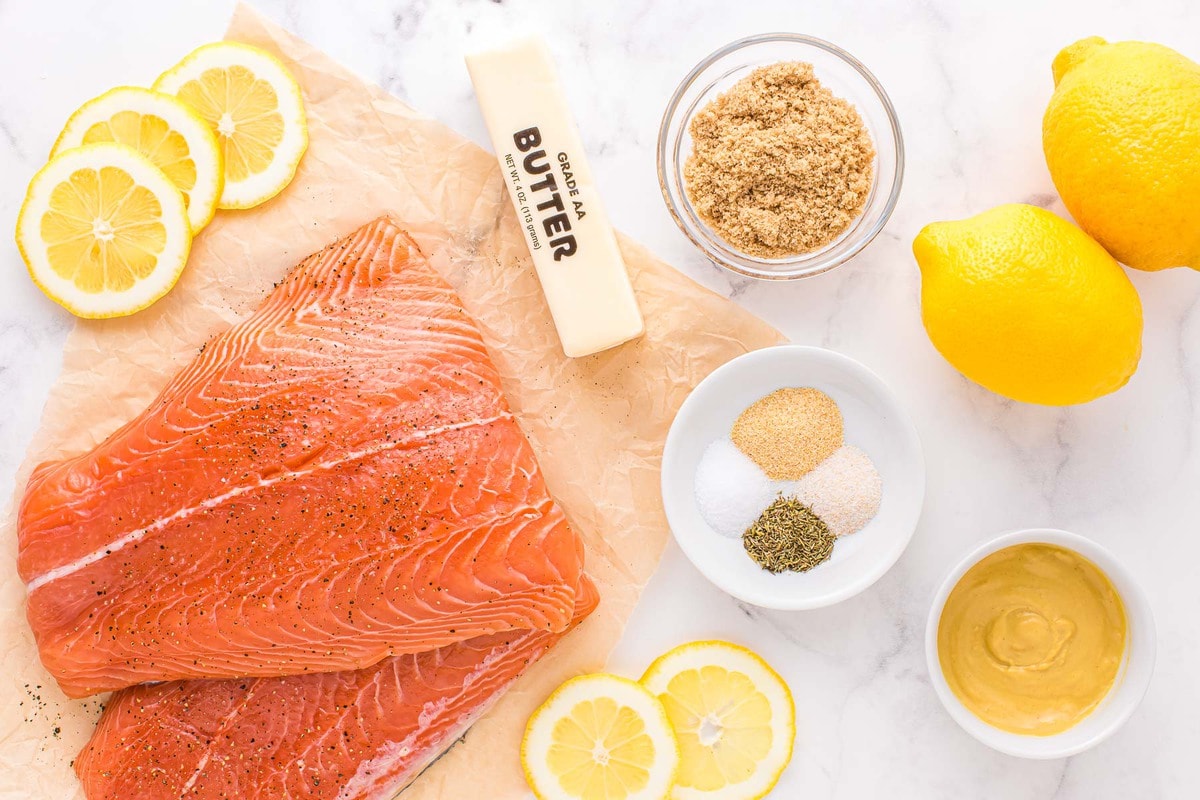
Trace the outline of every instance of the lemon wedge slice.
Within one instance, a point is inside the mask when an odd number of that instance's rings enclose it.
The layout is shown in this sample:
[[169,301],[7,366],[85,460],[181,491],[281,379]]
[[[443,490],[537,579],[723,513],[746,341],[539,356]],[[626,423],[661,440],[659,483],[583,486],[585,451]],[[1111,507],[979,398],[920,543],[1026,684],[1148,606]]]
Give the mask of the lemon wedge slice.
[[216,136],[203,119],[186,105],[170,95],[136,87],[118,87],[85,103],[69,119],[54,146],[51,157],[68,149],[90,144],[113,142],[126,145],[136,150],[166,174],[184,195],[191,230],[196,233],[211,221],[221,195],[224,181],[222,159]]
[[540,800],[665,800],[669,795],[679,761],[678,746],[662,705],[639,683],[613,675],[597,674],[576,677],[560,686],[530,718],[521,747],[521,757],[527,781]]
[[196,111],[215,132],[223,154],[224,186],[218,205],[221,209],[247,209],[273,198],[291,182],[309,141],[301,89],[279,59],[258,48],[236,42],[219,42],[199,47],[156,80],[153,89],[173,95]]
[[676,647],[652,663],[640,682],[662,702],[680,744],[681,764],[672,798],[676,800],[752,800],[766,796],[774,787],[791,758],[795,734],[793,699],[784,680],[761,658],[746,648],[720,641],[700,641]]
[[17,219],[16,242],[34,281],[49,297],[80,317],[95,318],[125,316],[147,307],[167,293],[176,282],[187,261],[192,236],[183,195],[166,174],[132,148],[114,143],[99,143],[64,151],[46,164],[32,179]]

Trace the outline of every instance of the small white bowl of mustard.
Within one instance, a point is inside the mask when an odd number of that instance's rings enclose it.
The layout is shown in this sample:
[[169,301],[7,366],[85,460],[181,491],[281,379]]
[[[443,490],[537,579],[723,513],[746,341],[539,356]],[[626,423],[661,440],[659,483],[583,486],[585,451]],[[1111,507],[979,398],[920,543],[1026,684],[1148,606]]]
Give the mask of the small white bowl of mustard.
[[969,734],[994,749],[1013,756],[1035,759],[1063,758],[1082,752],[1109,737],[1130,717],[1145,695],[1154,669],[1156,650],[1155,624],[1147,598],[1128,570],[1107,550],[1085,537],[1055,529],[1030,529],[1006,533],[973,550],[950,571],[935,596],[926,629],[926,654],[932,685],[949,714]]

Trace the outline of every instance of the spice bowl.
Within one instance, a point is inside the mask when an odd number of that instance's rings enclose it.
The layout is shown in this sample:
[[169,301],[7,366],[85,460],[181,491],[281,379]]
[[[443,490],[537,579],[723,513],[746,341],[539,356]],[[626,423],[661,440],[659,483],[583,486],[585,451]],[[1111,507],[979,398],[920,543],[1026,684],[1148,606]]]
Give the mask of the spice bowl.
[[[1156,634],[1153,614],[1146,595],[1127,568],[1109,551],[1086,537],[1056,529],[1027,529],[1006,533],[975,548],[951,569],[935,594],[927,622],[925,642],[927,665],[935,693],[952,718],[969,734],[982,743],[1002,753],[1028,759],[1056,759],[1078,754],[1102,742],[1118,730],[1137,708],[1146,693],[1153,673],[1156,655]],[[953,589],[971,568],[998,551],[1021,544],[1044,544],[1064,548],[1091,562],[1107,577],[1124,605],[1126,624],[1126,638],[1122,661],[1114,683],[1098,706],[1071,728],[1049,735],[1018,734],[997,728],[975,715],[956,696],[943,673],[938,650],[938,632],[943,612]]]
[[[879,81],[861,62],[841,48],[817,38],[793,33],[767,33],[734,41],[709,55],[690,71],[669,100],[660,126],[657,154],[659,184],[669,210],[682,232],[715,264],[736,273],[761,279],[788,280],[820,274],[844,263],[861,251],[884,228],[898,200],[904,169],[904,147],[896,111]],[[840,237],[814,252],[777,259],[763,258],[741,252],[720,238],[696,211],[687,194],[683,170],[693,145],[689,125],[696,112],[759,67],[786,61],[811,63],[821,84],[856,107],[874,143],[876,154],[873,165],[874,181],[862,213]]]
[[[924,498],[925,482],[924,459],[916,429],[884,381],[857,361],[833,351],[802,345],[781,345],[750,352],[727,363],[706,377],[684,401],[671,426],[664,449],[661,478],[664,509],[673,534],[684,554],[708,580],[731,595],[759,607],[788,610],[810,609],[831,605],[864,591],[889,570],[906,548],[917,526]],[[838,538],[830,559],[806,572],[769,573],[749,557],[740,539],[724,536],[709,526],[701,512],[695,490],[698,466],[708,445],[727,436],[742,410],[776,390],[789,387],[811,387],[825,393],[839,405],[844,422],[845,442],[861,449],[872,459],[881,478],[882,492],[878,513],[860,531]]]

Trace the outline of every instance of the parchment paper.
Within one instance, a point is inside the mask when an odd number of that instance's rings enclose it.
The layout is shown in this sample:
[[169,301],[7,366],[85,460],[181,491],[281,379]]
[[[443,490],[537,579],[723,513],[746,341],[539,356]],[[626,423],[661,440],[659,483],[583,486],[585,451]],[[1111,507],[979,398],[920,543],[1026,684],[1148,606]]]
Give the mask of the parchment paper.
[[[588,621],[533,668],[467,736],[409,789],[404,800],[476,797],[484,785],[489,798],[527,797],[518,761],[518,742],[527,715],[562,679],[602,667],[660,556],[668,534],[659,495],[659,458],[670,421],[689,390],[715,367],[745,351],[780,342],[782,337],[766,324],[684,277],[626,238],[620,241],[647,323],[647,334],[638,342],[579,361],[563,357],[493,155],[339,67],[326,56],[242,6],[236,11],[226,37],[262,46],[280,56],[304,87],[311,143],[294,182],[280,197],[251,212],[221,212],[197,239],[184,277],[168,297],[131,319],[79,323],[66,343],[63,368],[18,479],[17,498],[34,463],[88,449],[145,407],[171,375],[192,358],[202,343],[253,309],[275,282],[306,255],[385,212],[407,228],[479,322],[515,413],[540,458],[550,489],[587,543],[587,570],[601,588],[602,604]],[[61,800],[83,796],[69,766],[95,724],[99,701],[67,701],[41,666],[23,614],[24,590],[15,572],[15,509],[4,520],[5,554],[0,566],[0,799]]]

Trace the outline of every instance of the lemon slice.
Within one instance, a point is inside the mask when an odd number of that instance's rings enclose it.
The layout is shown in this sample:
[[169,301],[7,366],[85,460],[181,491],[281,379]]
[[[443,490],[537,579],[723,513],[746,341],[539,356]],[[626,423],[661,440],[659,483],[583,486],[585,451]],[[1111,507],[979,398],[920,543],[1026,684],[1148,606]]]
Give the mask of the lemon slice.
[[65,150],[89,144],[114,142],[132,147],[165,173],[183,193],[192,231],[197,232],[211,221],[221,195],[224,181],[222,159],[216,136],[201,117],[180,101],[169,95],[137,87],[118,87],[85,103],[69,119],[54,146],[51,157]]
[[671,797],[675,800],[751,800],[764,797],[774,787],[791,758],[795,733],[793,700],[785,682],[763,659],[745,648],[721,641],[702,641],[679,646],[653,662],[640,682],[662,702],[680,744],[681,758],[680,771]]
[[16,241],[34,282],[51,298],[76,315],[91,318],[124,316],[145,308],[166,294],[178,279],[186,263],[192,238],[183,194],[163,172],[132,148],[114,143],[100,143],[64,151],[45,165],[31,181],[17,220]]
[[521,756],[527,781],[540,800],[664,800],[668,797],[679,761],[678,746],[661,704],[644,688],[634,681],[607,674],[592,674],[568,680],[530,717],[522,743]]
[[202,45],[155,80],[154,89],[174,95],[197,112],[216,133],[224,159],[224,187],[218,205],[222,209],[242,209],[254,207],[274,197],[290,183],[309,142],[301,90],[295,80],[279,60],[261,49],[231,41]]

